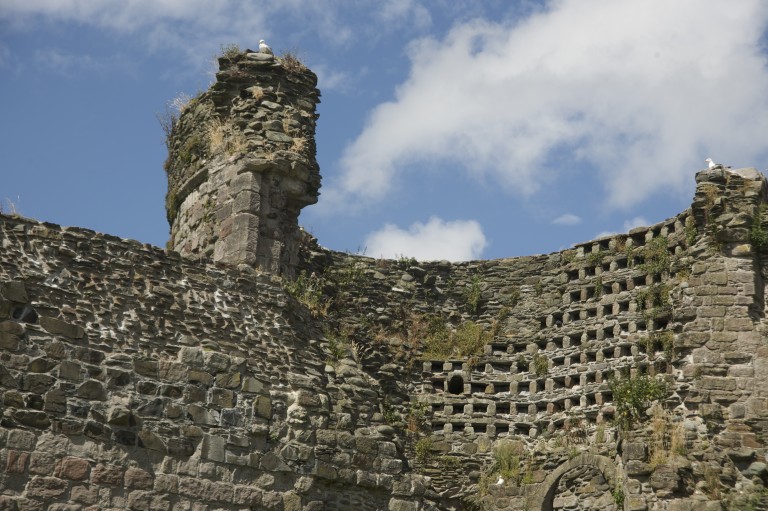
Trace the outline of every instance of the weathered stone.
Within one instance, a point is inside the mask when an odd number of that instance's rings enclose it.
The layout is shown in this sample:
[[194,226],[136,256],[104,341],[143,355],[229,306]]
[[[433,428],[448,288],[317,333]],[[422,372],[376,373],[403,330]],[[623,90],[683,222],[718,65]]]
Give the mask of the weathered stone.
[[34,476],[29,482],[26,487],[26,495],[31,498],[45,500],[56,498],[64,494],[68,487],[67,482],[55,477],[50,477]]
[[55,335],[60,335],[74,339],[81,339],[84,337],[85,333],[81,326],[72,324],[58,319],[44,316],[40,316],[39,320],[39,324],[48,332]]
[[120,466],[114,465],[107,465],[99,463],[91,470],[91,481],[96,484],[104,484],[114,486],[122,486],[123,482],[123,472]]
[[71,457],[65,457],[58,464],[54,473],[58,478],[80,481],[87,479],[90,471],[90,463],[86,459]]

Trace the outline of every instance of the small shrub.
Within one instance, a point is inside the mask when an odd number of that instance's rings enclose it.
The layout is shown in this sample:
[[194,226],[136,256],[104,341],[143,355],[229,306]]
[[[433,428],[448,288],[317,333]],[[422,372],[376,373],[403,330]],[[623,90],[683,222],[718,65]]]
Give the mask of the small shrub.
[[623,509],[624,505],[625,495],[622,486],[618,486],[612,490],[612,495],[615,503],[618,509]]
[[471,278],[469,286],[464,291],[463,296],[468,309],[472,314],[476,314],[478,311],[482,294],[480,277],[476,275]]
[[643,418],[645,411],[653,401],[662,400],[668,396],[668,388],[666,382],[660,378],[652,378],[648,376],[633,376],[625,375],[624,377],[611,379],[609,385],[616,410],[616,420],[619,427],[626,430]]
[[603,283],[601,275],[600,277],[596,277],[596,278],[593,283],[594,287],[593,294],[593,298],[600,298],[602,295],[602,291]]
[[425,341],[424,356],[428,358],[440,359],[477,357],[483,353],[484,347],[491,339],[490,333],[483,330],[482,326],[470,321],[461,324],[455,331],[451,332],[442,320],[438,318],[430,321]]
[[334,365],[347,356],[352,345],[349,335],[345,332],[335,334],[327,330],[324,335],[328,341],[328,346],[329,358],[326,362],[330,365]]
[[518,372],[528,372],[529,368],[529,364],[525,357],[522,355],[518,355],[518,356],[515,363],[517,368]]
[[533,365],[534,373],[539,377],[544,376],[548,374],[549,368],[549,362],[547,357],[541,354],[535,354],[533,357]]
[[279,57],[278,60],[279,62],[286,71],[293,73],[297,73],[306,71],[308,69],[299,56],[297,50],[288,50]]
[[239,55],[243,52],[237,44],[230,44],[226,45],[220,45],[220,56],[229,60],[231,60]]
[[686,244],[690,248],[695,242],[698,232],[694,217],[692,215],[687,217],[686,218],[684,228]]
[[246,151],[248,147],[247,140],[244,134],[229,120],[224,121],[219,118],[215,117],[208,121],[208,127],[207,131],[209,146],[209,152],[213,154],[221,152],[229,156]]
[[522,480],[521,460],[520,456],[522,452],[521,447],[518,443],[510,441],[502,441],[496,445],[493,452],[494,460],[491,470],[491,474],[497,474],[507,480],[519,485]]
[[415,401],[410,404],[408,415],[406,419],[407,425],[407,429],[412,432],[418,432],[424,429],[427,424],[427,413],[429,406],[428,404],[424,402]]
[[519,302],[521,298],[521,292],[519,287],[517,286],[513,286],[510,291],[509,302],[509,303],[511,307],[515,307]]
[[415,445],[415,457],[417,462],[421,464],[427,464],[431,460],[432,456],[432,450],[434,443],[433,439],[430,437],[425,437],[418,440]]
[[446,470],[455,470],[461,468],[461,463],[459,458],[455,456],[442,455],[439,460],[441,467]]
[[586,258],[589,265],[593,266],[597,266],[602,260],[604,253],[599,249],[589,253]]
[[764,228],[762,220],[764,209],[764,204],[760,203],[756,209],[752,222],[749,235],[750,242],[755,250],[758,251],[762,250],[768,246],[768,233]]
[[292,281],[285,282],[284,287],[287,292],[308,308],[312,316],[316,318],[324,316],[327,314],[330,304],[330,300],[324,301],[322,291],[323,280],[314,274],[307,276],[306,272],[302,272]]
[[651,240],[645,245],[644,254],[644,261],[641,270],[651,274],[660,274],[669,269],[670,259],[670,255],[667,249],[668,241],[668,237],[660,236]]

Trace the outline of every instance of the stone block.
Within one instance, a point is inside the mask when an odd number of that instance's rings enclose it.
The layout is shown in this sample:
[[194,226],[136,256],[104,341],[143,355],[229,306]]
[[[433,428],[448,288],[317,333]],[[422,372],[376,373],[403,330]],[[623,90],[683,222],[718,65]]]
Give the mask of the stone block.
[[85,480],[89,477],[90,467],[89,461],[85,459],[73,457],[66,457],[58,463],[55,471],[55,475],[60,478],[77,481]]
[[76,396],[83,399],[101,401],[105,401],[107,398],[107,393],[102,382],[95,380],[87,380],[80,385],[76,393]]
[[272,408],[271,399],[266,396],[258,396],[255,400],[253,404],[253,410],[255,415],[262,418],[270,419],[272,415]]
[[648,511],[647,503],[645,497],[641,495],[627,495],[625,498],[625,511]]
[[27,451],[33,450],[36,444],[37,436],[33,433],[29,431],[18,429],[11,429],[8,433],[6,444],[8,448],[10,448]]
[[184,364],[164,360],[158,361],[158,377],[163,380],[175,382],[186,381],[187,379],[187,368]]
[[135,467],[130,467],[126,469],[124,476],[125,486],[129,488],[142,489],[149,489],[153,488],[154,478],[150,473],[142,469]]
[[15,420],[22,425],[39,429],[47,429],[51,423],[46,413],[41,411],[29,410],[15,410],[12,415]]
[[53,475],[57,461],[57,457],[51,453],[36,451],[31,453],[29,461],[29,472],[33,474],[44,475]]
[[225,459],[226,439],[215,435],[206,434],[203,438],[201,449],[201,454],[204,459],[208,459],[214,461],[223,462]]
[[28,452],[12,450],[8,448],[7,453],[6,473],[24,473],[27,469],[27,464],[30,456]]
[[72,324],[65,321],[54,318],[43,316],[39,316],[39,325],[48,332],[54,335],[60,335],[74,339],[81,339],[84,337],[85,333],[81,326]]
[[205,371],[193,369],[190,369],[187,375],[188,381],[191,383],[199,383],[206,386],[210,386],[213,381],[213,376],[209,373]]
[[231,390],[219,388],[212,388],[209,393],[209,404],[219,408],[232,408],[235,403],[235,394]]
[[388,504],[388,511],[418,511],[420,506],[418,502],[414,501],[406,500],[392,497]]
[[241,383],[241,377],[240,373],[218,373],[215,378],[216,386],[227,389],[236,389],[240,387]]
[[66,492],[68,485],[66,481],[55,477],[35,476],[27,483],[26,490],[26,496],[33,499],[48,500],[57,498],[61,496]]
[[623,444],[623,458],[625,462],[631,460],[645,460],[647,451],[646,448],[646,444],[642,442],[631,442],[625,441]]
[[94,484],[102,484],[114,486],[122,486],[123,482],[123,471],[120,466],[103,464],[100,463],[95,466],[91,472],[91,482]]

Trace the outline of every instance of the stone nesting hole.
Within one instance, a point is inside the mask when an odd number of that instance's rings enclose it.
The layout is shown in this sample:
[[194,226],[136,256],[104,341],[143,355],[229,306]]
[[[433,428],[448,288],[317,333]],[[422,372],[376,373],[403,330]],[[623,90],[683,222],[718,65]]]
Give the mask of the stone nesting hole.
[[458,375],[454,375],[449,379],[447,389],[449,393],[458,395],[463,393],[464,389],[464,381],[462,377]]

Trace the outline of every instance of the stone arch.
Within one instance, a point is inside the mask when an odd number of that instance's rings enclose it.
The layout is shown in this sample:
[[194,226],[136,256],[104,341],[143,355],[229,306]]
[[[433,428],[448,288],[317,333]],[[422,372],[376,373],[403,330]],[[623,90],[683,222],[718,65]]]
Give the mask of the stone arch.
[[603,475],[611,488],[615,488],[618,482],[617,475],[617,468],[614,462],[610,458],[599,455],[585,453],[563,463],[559,466],[542,482],[534,493],[529,498],[529,508],[532,510],[553,511],[553,499],[559,483],[563,475],[575,468],[586,466],[597,468]]

